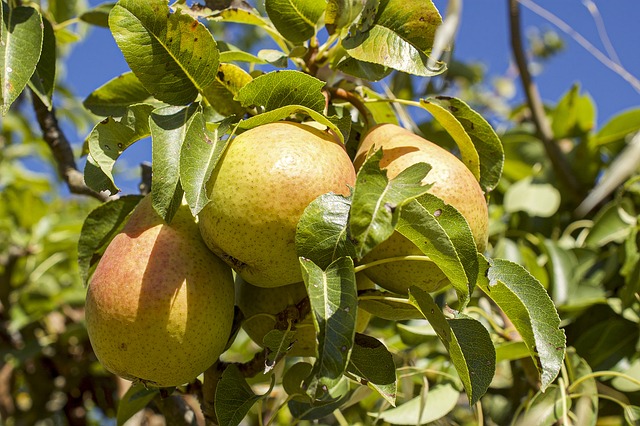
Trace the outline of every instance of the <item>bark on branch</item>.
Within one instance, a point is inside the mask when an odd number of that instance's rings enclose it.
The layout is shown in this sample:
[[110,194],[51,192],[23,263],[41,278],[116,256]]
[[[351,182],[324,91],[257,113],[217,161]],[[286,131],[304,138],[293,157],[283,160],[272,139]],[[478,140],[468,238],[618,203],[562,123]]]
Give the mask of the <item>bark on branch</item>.
[[533,80],[528,68],[528,63],[524,51],[521,31],[520,12],[520,5],[518,0],[508,0],[510,28],[510,38],[513,55],[520,74],[520,78],[532,119],[539,137],[543,143],[544,147],[558,178],[566,187],[573,198],[579,201],[582,197],[583,189],[573,173],[567,160],[554,137],[550,124],[545,114],[544,107],[537,86]]
[[99,193],[91,189],[85,184],[83,174],[78,170],[73,152],[71,146],[66,137],[60,128],[55,113],[55,109],[48,110],[46,106],[35,93],[32,93],[32,101],[37,120],[43,134],[43,138],[51,150],[57,165],[59,175],[66,183],[71,193],[90,196],[104,202],[108,200],[109,196],[103,193]]

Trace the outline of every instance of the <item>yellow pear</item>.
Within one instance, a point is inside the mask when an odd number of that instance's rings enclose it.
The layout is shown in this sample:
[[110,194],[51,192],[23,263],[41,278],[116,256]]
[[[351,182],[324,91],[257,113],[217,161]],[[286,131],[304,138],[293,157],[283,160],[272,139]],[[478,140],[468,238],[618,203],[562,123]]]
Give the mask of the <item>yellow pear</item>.
[[208,247],[230,265],[246,280],[256,286],[265,287],[277,287],[303,281],[295,245],[295,234],[298,221],[307,205],[320,195],[330,192],[347,195],[355,182],[354,168],[342,144],[336,142],[329,132],[319,130],[307,125],[289,122],[278,122],[263,125],[247,131],[234,138],[231,142],[207,185],[208,194],[210,201],[199,215],[200,231]]
[[224,350],[231,331],[234,313],[234,285],[231,269],[207,249],[200,236],[197,225],[187,206],[181,206],[169,226],[156,213],[151,204],[151,197],[146,197],[141,201],[120,233],[116,235],[107,248],[94,273],[89,285],[86,300],[86,325],[94,353],[106,369],[126,379],[160,387],[176,386],[189,382],[214,363]]
[[[290,306],[294,307],[307,296],[306,285],[302,282],[275,288],[263,288],[251,285],[240,277],[236,278],[236,296],[237,304],[245,317],[242,327],[253,341],[262,346],[264,337],[268,332],[274,329],[277,320],[276,315]],[[287,354],[291,356],[315,356],[317,343],[315,328],[311,314],[307,316],[295,325],[295,341]],[[363,309],[358,309],[356,320],[356,332],[363,332],[366,328],[372,315]],[[371,289],[376,286],[367,277],[361,274],[357,274],[356,279],[358,290]]]
[[[423,181],[424,184],[433,183],[429,191],[457,209],[468,222],[479,251],[486,249],[488,234],[488,210],[484,194],[477,180],[465,164],[452,154],[439,146],[407,130],[392,124],[382,124],[372,128],[363,139],[358,149],[354,162],[357,171],[360,168],[371,150],[383,149],[383,156],[379,166],[386,170],[388,177],[392,178],[413,164],[421,162],[429,163],[432,168]],[[433,262],[413,261],[399,261],[386,263],[363,270],[375,283],[388,290],[405,295],[410,285],[416,285],[428,291],[436,291],[449,283],[443,272]],[[369,263],[377,260],[407,255],[421,255],[421,251],[412,243],[398,232],[394,232],[391,237],[375,248],[363,258],[361,263]]]

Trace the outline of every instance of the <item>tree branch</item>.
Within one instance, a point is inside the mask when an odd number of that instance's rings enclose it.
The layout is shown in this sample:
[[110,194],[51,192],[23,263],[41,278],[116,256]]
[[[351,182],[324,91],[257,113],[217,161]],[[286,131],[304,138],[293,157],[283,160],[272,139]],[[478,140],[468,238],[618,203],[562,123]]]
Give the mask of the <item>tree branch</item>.
[[32,93],[32,101],[37,120],[43,134],[43,138],[51,150],[58,167],[58,172],[60,176],[66,183],[71,193],[90,196],[101,201],[107,201],[110,196],[95,191],[86,186],[83,175],[77,168],[73,152],[69,143],[66,137],[60,128],[55,113],[55,108],[49,111],[46,106],[35,93]]
[[346,101],[353,105],[363,117],[366,127],[373,127],[376,123],[375,119],[362,100],[359,96],[342,88],[330,87],[326,87],[326,91],[330,94],[331,98],[341,99]]
[[529,72],[527,60],[524,53],[521,31],[519,0],[508,0],[510,24],[510,36],[512,51],[520,74],[520,78],[526,98],[538,136],[541,140],[558,178],[567,188],[574,199],[579,200],[583,192],[580,184],[573,173],[567,160],[554,137],[550,124],[545,114],[544,107],[538,89]]

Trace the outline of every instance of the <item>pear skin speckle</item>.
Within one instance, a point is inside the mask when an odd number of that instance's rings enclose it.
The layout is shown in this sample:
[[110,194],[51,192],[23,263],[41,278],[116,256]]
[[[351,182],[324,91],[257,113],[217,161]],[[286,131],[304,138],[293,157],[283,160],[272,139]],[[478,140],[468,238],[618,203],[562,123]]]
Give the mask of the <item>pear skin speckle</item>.
[[124,228],[111,242],[99,263],[89,285],[86,301],[86,319],[89,336],[96,356],[106,369],[124,378],[156,386],[176,386],[189,382],[215,362],[224,349],[231,330],[234,306],[233,276],[230,268],[208,250],[201,238],[196,224],[187,207],[181,206],[170,226],[164,223],[152,208],[151,199],[147,196],[136,208]]

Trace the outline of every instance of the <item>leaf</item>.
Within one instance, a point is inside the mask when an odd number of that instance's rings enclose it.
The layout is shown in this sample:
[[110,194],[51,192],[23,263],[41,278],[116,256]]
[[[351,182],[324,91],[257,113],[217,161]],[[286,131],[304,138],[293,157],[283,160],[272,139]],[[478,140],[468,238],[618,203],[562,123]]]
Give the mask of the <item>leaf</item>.
[[476,247],[470,227],[462,215],[453,206],[446,204],[440,199],[433,195],[427,193],[403,206],[396,230],[412,242],[443,271],[457,292],[462,308],[466,305],[475,285],[479,270]]
[[[572,394],[581,395],[576,400],[576,407],[574,411],[578,417],[575,424],[588,425],[595,425],[598,418],[598,405],[599,405],[597,381],[593,376],[580,382],[580,384],[572,389]],[[575,348],[567,348],[565,362],[567,370],[569,385],[582,377],[589,376],[593,373],[591,368],[587,362],[577,354]]]
[[185,193],[185,197],[193,215],[197,215],[209,201],[205,186],[219,161],[228,143],[228,139],[223,140],[221,136],[228,131],[229,121],[224,121],[220,123],[205,123],[202,113],[196,113],[187,131],[180,153],[180,179]]
[[375,24],[380,25],[393,31],[423,52],[427,52],[431,50],[437,29],[442,23],[442,19],[437,9],[432,0],[381,0],[376,13]]
[[353,23],[363,10],[366,0],[328,0],[326,7],[324,22],[329,34],[333,34],[338,31],[344,28],[348,28]]
[[345,404],[350,398],[352,392],[347,392],[343,395],[328,402],[319,403],[317,400],[311,403],[294,400],[289,401],[287,405],[291,414],[295,419],[308,420],[317,420],[328,416]]
[[151,191],[153,209],[169,224],[182,202],[184,192],[180,180],[180,153],[188,130],[199,110],[199,105],[193,104],[187,107],[171,106],[157,109],[153,111],[150,117],[150,130],[152,138],[152,159],[153,169]]
[[447,67],[432,69],[428,67],[428,56],[413,45],[401,37],[391,29],[379,25],[375,25],[366,32],[357,34],[343,40],[342,44],[350,56],[358,60],[385,66],[400,71],[419,76],[427,77],[441,74]]
[[79,17],[81,20],[87,23],[98,26],[108,28],[108,17],[111,10],[112,10],[116,3],[114,2],[112,3],[103,3],[98,5],[93,8],[86,11],[82,13]]
[[239,90],[236,98],[244,107],[261,106],[267,111],[275,110],[285,106],[300,105],[320,113],[324,110],[325,98],[322,92],[325,82],[302,72],[293,70],[286,70],[266,73],[254,79]]
[[504,163],[504,152],[500,140],[491,126],[482,116],[472,109],[464,102],[456,98],[440,96],[433,98],[419,100],[422,107],[428,110],[448,132],[455,141],[460,151],[463,162],[474,174],[479,180],[481,186],[486,193],[492,190],[497,186],[500,179]]
[[378,81],[389,75],[393,70],[388,67],[374,63],[361,61],[346,55],[336,66],[336,68],[350,75],[370,81]]
[[126,422],[138,412],[146,407],[154,398],[160,394],[160,390],[157,388],[147,388],[141,384],[132,384],[124,395],[120,400],[118,404],[117,415],[117,425],[120,426],[125,425]]
[[628,198],[622,198],[619,200],[615,200],[607,204],[600,209],[593,220],[594,222],[584,242],[586,246],[594,248],[600,248],[612,242],[621,243],[630,234],[633,225],[627,222],[624,216],[630,215],[635,216],[633,203]]
[[352,259],[348,257],[342,257],[333,262],[324,270],[320,268],[311,261],[300,257],[303,277],[308,293],[318,340],[318,356],[311,374],[307,380],[307,394],[314,398],[325,398],[329,388],[335,386],[342,376],[347,366],[354,341],[356,317],[358,305],[356,283]]
[[11,105],[24,89],[35,71],[41,54],[43,42],[43,26],[42,17],[35,8],[22,6],[11,8],[4,2],[2,2],[2,21],[0,47],[0,107],[2,115],[6,114]]
[[[372,102],[367,104],[367,108],[371,113],[376,123],[380,124],[385,123],[390,123],[400,125],[393,106],[388,102]],[[356,90],[361,93],[361,96],[365,99],[369,100],[374,99],[378,100],[385,99],[385,97],[377,93],[368,87],[366,86],[358,86]]]
[[307,206],[299,220],[297,227],[295,241],[298,256],[311,260],[322,269],[326,269],[331,263],[341,257],[355,255],[355,249],[348,235],[348,223],[351,204],[351,199],[338,194],[328,193],[318,197]]
[[54,31],[52,26],[48,19],[42,19],[43,29],[43,38],[42,51],[36,69],[29,82],[29,86],[50,111],[52,107],[52,96],[55,85],[56,73],[56,40]]
[[411,286],[409,299],[431,324],[449,353],[451,360],[455,367],[467,393],[470,405],[473,406],[486,392],[495,373],[496,354],[491,338],[488,332],[480,322],[470,317],[458,313],[453,319],[446,318],[429,293],[415,286]]
[[272,380],[269,390],[263,395],[256,395],[248,384],[235,364],[229,364],[224,371],[220,380],[217,385],[215,396],[215,410],[218,421],[221,426],[234,426],[239,424],[256,402],[268,396],[273,388],[275,382]]
[[396,379],[396,369],[392,354],[387,349],[382,343],[373,337],[364,334],[356,333],[353,347],[347,371],[355,376],[377,391],[380,395],[392,405],[395,406],[397,386]]
[[137,104],[128,108],[127,112],[119,122],[110,117],[97,124],[88,137],[88,145],[90,156],[85,167],[85,179],[87,186],[98,192],[107,190],[114,194],[119,191],[115,183],[112,173],[115,162],[125,149],[137,141],[150,135],[149,117],[153,109],[152,105],[142,104]]
[[547,264],[549,271],[549,275],[552,279],[552,296],[553,300],[556,305],[562,305],[569,302],[571,296],[577,289],[577,277],[575,273],[578,263],[575,253],[562,247],[558,242],[548,239],[544,239],[540,248],[546,255],[548,259]]
[[640,108],[635,108],[623,112],[615,116],[606,123],[597,133],[595,139],[595,144],[599,146],[605,145],[621,141],[628,135],[637,131],[640,130]]
[[268,373],[275,365],[276,361],[289,351],[296,340],[296,331],[290,329],[286,330],[272,329],[263,338],[262,346],[266,349],[268,349],[268,353],[265,362],[265,367],[264,374]]
[[397,296],[390,292],[374,290],[376,291],[368,291],[359,297],[359,309],[363,309],[373,315],[383,319],[394,321],[399,321],[419,318],[423,318],[422,314],[405,298]]
[[558,374],[562,366],[566,341],[564,333],[560,328],[560,319],[553,303],[540,283],[523,268],[519,265],[502,259],[487,260],[479,256],[480,271],[478,285],[502,310],[511,321],[525,343],[541,377],[541,386],[542,392],[551,384]]
[[53,18],[56,23],[62,23],[76,17],[77,13],[78,6],[78,0],[49,0],[47,3],[49,13]]
[[427,192],[431,185],[422,185],[421,182],[432,167],[424,163],[417,163],[404,170],[393,179],[389,181],[385,171],[380,169],[379,163],[382,157],[382,148],[370,156],[362,166],[357,175],[355,189],[353,195],[350,225],[351,234],[356,246],[356,255],[360,260],[377,245],[388,238],[393,232],[399,217],[402,206],[412,199]]
[[333,121],[333,116],[331,119],[309,108],[299,105],[289,105],[257,115],[242,121],[238,125],[238,129],[247,130],[269,123],[281,120],[286,119],[295,114],[303,114],[311,118],[318,123],[325,125],[339,138],[341,142],[344,142],[344,136],[341,130]]
[[82,226],[78,243],[78,262],[80,275],[84,284],[87,284],[92,271],[99,261],[103,251],[116,234],[117,234],[124,224],[125,220],[142,198],[141,196],[135,195],[121,197],[115,200],[104,203],[89,213]]
[[505,193],[504,198],[504,207],[506,212],[511,213],[522,211],[533,217],[550,217],[556,214],[560,206],[561,196],[559,191],[553,186],[547,183],[533,183],[533,177],[529,176],[524,179],[517,181],[510,186]]
[[564,407],[570,408],[572,403],[570,396],[561,390],[557,385],[554,384],[549,386],[546,391],[538,391],[528,403],[526,411],[514,420],[514,424],[522,425],[551,426],[556,425],[562,418]]
[[302,42],[311,38],[316,33],[316,25],[323,13],[326,6],[325,1],[311,0],[265,0],[265,9],[269,17],[279,32],[287,39],[293,42]]
[[398,425],[423,425],[441,419],[454,409],[458,401],[460,393],[451,383],[444,383],[435,385],[422,395],[418,396],[395,408],[386,410],[381,413],[376,413],[370,412],[369,415],[387,423]]
[[304,379],[308,377],[312,370],[313,366],[306,362],[298,362],[289,367],[285,373],[282,380],[282,384],[285,391],[290,397],[295,396],[304,400],[309,400],[309,399],[303,386]]
[[269,20],[261,16],[257,10],[253,9],[248,10],[239,8],[228,8],[219,11],[210,16],[206,16],[209,20],[217,22],[225,22],[236,23],[255,26],[264,30],[279,46],[283,50],[288,50],[286,44],[281,35],[273,26]]
[[205,96],[213,108],[220,113],[226,116],[235,114],[242,116],[246,111],[244,107],[237,101],[234,98],[242,87],[252,81],[252,77],[245,71],[241,68],[233,64],[224,63],[220,63],[218,69],[216,76],[216,82],[207,89]]
[[119,117],[126,113],[128,107],[134,104],[143,102],[149,99],[151,96],[133,72],[127,72],[116,77],[92,92],[83,102],[84,107],[93,113],[97,115],[108,117],[108,116]]
[[594,127],[595,119],[595,112],[592,100],[588,95],[580,96],[580,88],[578,84],[574,84],[572,87],[562,98],[551,113],[550,117],[552,121],[551,125],[554,137],[559,140],[564,138],[568,138],[581,136],[587,133]]
[[205,93],[215,81],[219,58],[219,53],[214,39],[206,27],[188,15],[180,12],[170,13],[166,0],[150,0],[142,2],[135,0],[120,0],[113,8],[109,16],[109,25],[116,41],[130,67],[145,87],[155,98],[173,105],[184,105],[193,101],[199,93]]

